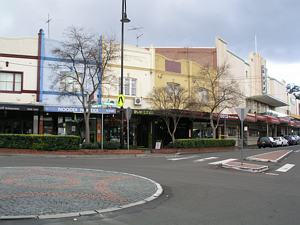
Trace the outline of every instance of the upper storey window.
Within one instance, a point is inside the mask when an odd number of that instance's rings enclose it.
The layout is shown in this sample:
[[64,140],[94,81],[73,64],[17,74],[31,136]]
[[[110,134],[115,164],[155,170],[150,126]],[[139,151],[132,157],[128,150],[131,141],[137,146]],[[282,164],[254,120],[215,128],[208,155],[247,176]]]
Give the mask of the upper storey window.
[[12,72],[1,72],[0,70],[0,91],[3,92],[18,92],[18,93],[22,91],[22,73]]

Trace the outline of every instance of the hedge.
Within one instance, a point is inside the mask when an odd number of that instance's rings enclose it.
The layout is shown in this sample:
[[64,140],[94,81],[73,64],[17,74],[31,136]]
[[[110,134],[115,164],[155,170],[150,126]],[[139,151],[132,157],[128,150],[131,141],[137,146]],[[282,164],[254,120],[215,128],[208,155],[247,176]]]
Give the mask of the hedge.
[[227,147],[234,146],[235,144],[235,140],[225,139],[203,139],[197,138],[195,139],[179,139],[175,140],[175,143],[169,145],[169,147],[178,148],[192,148],[211,147]]
[[76,136],[68,136],[48,135],[44,135],[12,134],[0,134],[0,148],[9,148],[24,149],[47,150],[74,150],[79,149],[80,139],[80,137]]
[[[114,141],[104,141],[103,145],[103,149],[119,149],[120,145],[120,142]],[[101,147],[101,142],[95,142],[97,143],[92,143],[88,144],[84,143],[81,145],[81,149],[100,149]]]

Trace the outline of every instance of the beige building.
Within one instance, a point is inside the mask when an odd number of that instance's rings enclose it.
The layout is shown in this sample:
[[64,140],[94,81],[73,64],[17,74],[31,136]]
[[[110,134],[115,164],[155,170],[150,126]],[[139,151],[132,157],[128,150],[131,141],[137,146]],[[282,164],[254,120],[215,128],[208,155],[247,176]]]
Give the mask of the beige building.
[[1,95],[0,102],[4,103],[29,104],[36,104],[37,77],[37,71],[38,63],[37,59],[38,53],[38,38],[0,38],[0,91]]
[[39,83],[38,78],[38,38],[0,38],[0,133],[38,133],[38,115],[41,110],[40,105],[37,100],[37,90]]
[[[124,108],[129,107],[135,109],[150,109],[149,100],[149,96],[154,86],[155,62],[154,48],[145,49],[147,48],[139,48],[135,46],[125,45],[124,48],[124,57],[123,88],[123,92],[125,97],[125,101]],[[103,85],[103,102],[112,102],[116,103],[118,96],[120,92],[120,78],[121,74],[120,61],[120,56],[116,62],[112,62],[111,69],[108,73],[113,77],[113,82]]]

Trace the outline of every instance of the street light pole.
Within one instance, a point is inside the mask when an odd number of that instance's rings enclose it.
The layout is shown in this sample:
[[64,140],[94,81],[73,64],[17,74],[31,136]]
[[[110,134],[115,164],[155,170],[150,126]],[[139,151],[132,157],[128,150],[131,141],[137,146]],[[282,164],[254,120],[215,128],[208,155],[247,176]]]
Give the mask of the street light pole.
[[[126,0],[122,0],[122,10],[121,29],[121,78],[120,91],[120,95],[123,95],[123,81],[124,59],[124,23],[129,23],[130,21],[131,20],[127,18],[126,7]],[[123,134],[124,128],[124,109],[122,105],[121,110],[121,121],[120,140],[120,144],[122,150],[124,147],[124,138]]]

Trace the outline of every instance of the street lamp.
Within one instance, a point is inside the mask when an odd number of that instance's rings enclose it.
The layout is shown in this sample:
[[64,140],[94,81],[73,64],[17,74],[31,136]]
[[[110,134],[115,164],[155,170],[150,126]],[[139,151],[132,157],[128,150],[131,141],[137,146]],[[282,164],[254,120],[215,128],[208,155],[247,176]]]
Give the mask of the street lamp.
[[[131,19],[127,18],[126,7],[126,0],[122,0],[122,17],[120,21],[121,21],[121,80],[120,91],[120,95],[123,95],[123,80],[124,58],[124,23],[129,23]],[[120,137],[120,141],[121,149],[125,148],[124,147],[124,139],[123,135],[124,125],[123,123],[124,119],[124,114],[123,105],[121,108],[121,124]]]

